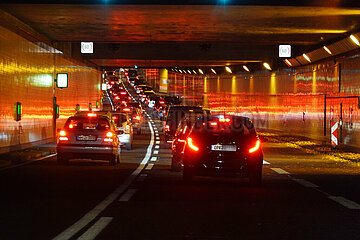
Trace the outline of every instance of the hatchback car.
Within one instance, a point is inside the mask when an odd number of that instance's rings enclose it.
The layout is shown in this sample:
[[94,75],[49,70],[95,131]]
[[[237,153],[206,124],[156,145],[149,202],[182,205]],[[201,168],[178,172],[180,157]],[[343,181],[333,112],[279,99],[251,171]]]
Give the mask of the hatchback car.
[[186,142],[184,145],[182,160],[183,167],[183,181],[190,182],[195,175],[220,176],[229,174],[236,175],[245,176],[249,178],[251,184],[260,186],[262,178],[263,155],[260,140],[257,135],[253,124],[248,118],[237,116],[225,117],[221,115],[213,115],[200,118],[195,122],[186,138]]
[[58,129],[57,147],[56,145],[58,163],[63,164],[68,163],[69,159],[77,158],[98,159],[108,160],[110,165],[114,165],[120,161],[120,153],[121,149],[116,132],[116,127],[109,114],[98,114],[90,112],[86,114],[83,113],[70,117],[66,121],[63,129]]
[[124,113],[112,112],[113,117],[115,124],[117,127],[117,131],[118,139],[120,143],[120,145],[128,150],[132,149],[133,135],[133,129],[130,117],[127,113]]

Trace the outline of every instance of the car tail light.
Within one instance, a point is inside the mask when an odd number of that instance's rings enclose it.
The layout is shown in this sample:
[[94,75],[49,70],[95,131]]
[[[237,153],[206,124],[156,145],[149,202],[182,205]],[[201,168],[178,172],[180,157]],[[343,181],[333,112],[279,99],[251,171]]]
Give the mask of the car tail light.
[[114,84],[116,83],[113,81],[111,81],[112,86]]
[[123,111],[126,112],[130,112],[132,110],[129,108],[123,108]]
[[75,127],[71,124],[70,123],[68,127],[71,129],[73,129]]
[[257,151],[258,149],[259,151],[260,145],[260,140],[257,140],[255,146],[249,149],[249,153],[253,153]]
[[117,116],[113,116],[113,119],[116,120],[117,120],[118,117]]
[[160,104],[164,104],[166,102],[162,101],[159,101]]
[[67,136],[66,137],[66,132],[63,130],[62,129],[59,133],[60,137],[59,135],[59,141],[68,141],[69,140]]
[[170,131],[170,126],[168,125],[165,126],[165,131]]
[[195,146],[191,137],[188,137],[187,140],[188,145],[192,150],[196,151],[200,150],[199,149],[196,145]]
[[126,95],[126,92],[122,92],[119,94],[123,95]]
[[137,120],[140,120],[141,119],[139,115],[135,116],[136,121]]
[[217,126],[217,122],[209,122],[211,126]]
[[131,100],[131,97],[128,97],[129,100]]
[[107,132],[106,135],[106,139],[105,137],[103,141],[108,143],[113,142],[113,138],[114,134],[111,132]]
[[115,99],[118,100],[121,98],[118,96],[116,96]]
[[230,119],[228,118],[219,118],[219,122],[230,122]]
[[96,113],[88,113],[87,116],[90,117],[96,117],[97,116]]

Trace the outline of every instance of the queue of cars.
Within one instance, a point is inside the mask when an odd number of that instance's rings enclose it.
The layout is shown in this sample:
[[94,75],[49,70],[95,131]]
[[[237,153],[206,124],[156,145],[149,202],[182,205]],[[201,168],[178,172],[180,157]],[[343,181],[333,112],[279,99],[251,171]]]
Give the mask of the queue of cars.
[[109,88],[108,93],[115,109],[107,112],[78,112],[67,120],[63,129],[59,131],[59,135],[57,147],[59,163],[66,163],[71,158],[107,159],[110,165],[115,165],[120,159],[120,148],[132,149],[133,133],[141,134],[141,127],[143,107],[151,111],[153,115],[163,122],[165,146],[172,147],[171,171],[182,171],[183,181],[189,183],[197,176],[216,176],[231,175],[248,177],[251,184],[258,186],[262,180],[262,173],[263,157],[261,143],[253,124],[249,118],[231,115],[217,115],[211,114],[210,110],[197,106],[183,106],[179,97],[158,93],[132,70],[125,75],[129,83],[138,95],[138,102],[134,97],[130,96],[122,84],[112,78],[109,82]]

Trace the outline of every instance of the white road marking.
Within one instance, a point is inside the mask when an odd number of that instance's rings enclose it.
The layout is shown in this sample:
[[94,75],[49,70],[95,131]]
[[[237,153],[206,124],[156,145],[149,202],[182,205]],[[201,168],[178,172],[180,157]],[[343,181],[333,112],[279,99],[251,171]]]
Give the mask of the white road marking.
[[158,133],[155,134],[158,138],[159,134]]
[[349,209],[353,209],[358,210],[360,209],[360,205],[357,203],[340,196],[328,196],[328,198],[340,204]]
[[271,169],[279,174],[285,174],[289,175],[290,173],[280,168],[271,168]]
[[304,179],[297,179],[293,178],[292,180],[296,182],[305,187],[312,188],[319,188],[319,186],[308,181]]
[[111,217],[101,217],[96,223],[83,234],[77,239],[80,240],[90,240],[95,239],[98,234],[114,219]]
[[264,160],[263,159],[263,164],[266,165],[270,165],[270,163]]
[[39,161],[45,160],[45,159],[53,157],[57,155],[57,153],[53,154],[51,154],[40,158],[29,161],[22,163],[14,165],[9,166],[7,167],[1,168],[0,171],[2,171],[18,167],[29,164]]
[[159,149],[159,145],[155,145],[154,149],[155,147],[155,149]]
[[154,132],[152,126],[148,122],[151,134],[151,138],[150,143],[147,149],[147,153],[138,167],[123,183],[123,184],[118,187],[114,192],[109,195],[101,202],[80,219],[75,223],[54,238],[52,239],[59,240],[67,240],[74,236],[78,232],[97,217],[102,211],[114,201],[129,187],[132,182],[137,176],[145,167],[151,156],[152,148],[154,144]]
[[158,137],[156,137],[156,140],[160,140],[160,138]]
[[133,195],[134,195],[137,190],[138,189],[128,189],[128,191],[124,194],[123,194],[119,200],[121,202],[125,202],[130,200]]
[[151,170],[153,168],[154,164],[150,163],[149,163],[145,169],[146,170]]
[[155,144],[160,144],[160,141],[156,141]]
[[157,161],[157,157],[151,157],[150,161]]
[[153,153],[153,155],[156,155],[160,152],[158,150],[154,150]]
[[155,130],[155,133],[158,133],[158,130]]

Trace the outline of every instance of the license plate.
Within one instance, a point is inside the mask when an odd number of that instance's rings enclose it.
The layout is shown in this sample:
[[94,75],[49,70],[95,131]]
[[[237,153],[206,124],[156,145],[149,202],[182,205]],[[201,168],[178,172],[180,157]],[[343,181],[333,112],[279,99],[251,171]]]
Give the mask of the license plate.
[[78,137],[77,135],[77,140],[80,141],[94,141],[96,140],[96,136],[90,135],[79,135]]
[[236,145],[222,145],[218,144],[216,145],[211,145],[211,150],[216,151],[236,151]]

